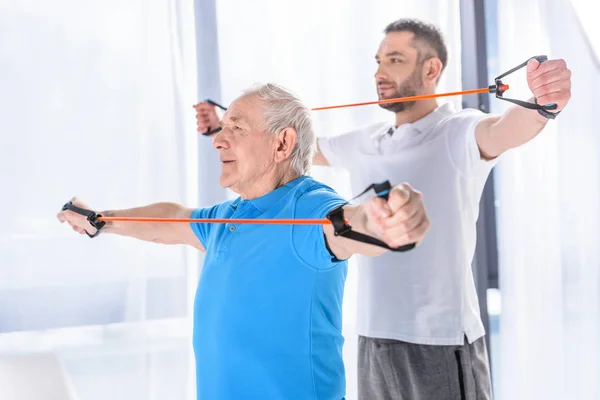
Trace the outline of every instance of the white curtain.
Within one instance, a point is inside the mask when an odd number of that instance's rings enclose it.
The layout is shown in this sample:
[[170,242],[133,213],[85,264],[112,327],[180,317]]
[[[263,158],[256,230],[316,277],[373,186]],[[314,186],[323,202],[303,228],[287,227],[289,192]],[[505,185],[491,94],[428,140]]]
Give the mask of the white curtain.
[[600,26],[597,22],[596,15],[597,17],[597,7],[596,9],[597,2],[594,0],[570,0],[571,3],[582,29],[583,29],[585,35],[585,39],[591,47],[596,59],[596,63],[600,63]]
[[[600,399],[600,161],[600,139],[595,121],[598,111],[597,93],[600,89],[600,70],[589,41],[599,39],[586,37],[572,4],[566,0],[504,0],[498,5],[499,71],[505,71],[534,55],[546,54],[551,58],[564,58],[573,72],[572,101],[555,121],[551,121],[541,135],[526,145],[507,154],[496,170],[496,191],[498,198],[498,226],[502,312],[500,319],[499,377],[497,399],[589,400]],[[530,94],[523,69],[505,96],[527,99]]]
[[[244,2],[229,0],[217,0],[217,13],[220,72],[223,104],[227,105],[244,89],[257,82],[273,82],[281,84],[297,93],[310,108],[314,107],[377,100],[373,75],[376,69],[374,57],[383,35],[383,30],[388,23],[403,17],[423,18],[439,25],[445,33],[450,53],[449,65],[439,86],[439,92],[461,90],[461,67],[459,0],[443,1],[393,1],[375,0],[368,3],[364,1],[332,0],[324,1],[310,0],[296,1],[260,0]],[[393,118],[393,114],[374,106],[314,112],[317,135],[335,135],[374,121]],[[356,290],[356,265],[351,261],[347,281],[344,308],[345,361],[347,372],[347,387],[348,399],[356,399],[356,337],[355,330]],[[313,176],[331,185],[349,200],[354,194],[350,192],[348,176],[345,172],[315,166],[312,172]],[[451,101],[460,109],[462,99],[455,97],[441,102]]]
[[192,104],[196,103],[195,50],[192,0],[118,0],[90,1],[61,0],[46,2],[30,0],[0,1],[0,207],[4,211],[0,229],[0,356],[56,350],[70,375],[81,399],[160,399],[183,398],[191,393],[190,332],[191,300],[197,276],[197,255],[179,246],[163,246],[107,235],[92,239],[79,235],[57,221],[55,215],[66,201],[76,194],[98,209],[125,208],[160,201],[176,201],[194,206],[197,200],[195,128]]

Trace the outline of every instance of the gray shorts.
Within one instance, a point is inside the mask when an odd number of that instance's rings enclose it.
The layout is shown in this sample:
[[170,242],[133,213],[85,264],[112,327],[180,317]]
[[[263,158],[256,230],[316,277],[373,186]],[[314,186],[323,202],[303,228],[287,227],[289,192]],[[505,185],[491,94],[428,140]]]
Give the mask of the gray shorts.
[[358,361],[358,400],[492,400],[488,355],[484,336],[470,344],[465,340],[465,345],[446,346],[413,344],[395,340],[370,338],[359,336]]

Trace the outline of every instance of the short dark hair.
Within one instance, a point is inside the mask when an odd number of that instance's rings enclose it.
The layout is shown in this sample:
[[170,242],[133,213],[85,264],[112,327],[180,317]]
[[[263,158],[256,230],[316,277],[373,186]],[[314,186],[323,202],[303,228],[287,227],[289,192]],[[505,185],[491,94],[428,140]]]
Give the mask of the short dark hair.
[[421,20],[409,18],[403,18],[391,23],[385,28],[384,33],[387,34],[391,32],[412,32],[414,35],[413,42],[416,41],[424,43],[431,50],[436,54],[433,54],[422,52],[420,48],[416,47],[419,55],[419,62],[423,62],[426,59],[432,56],[439,58],[442,64],[442,72],[445,68],[448,60],[448,53],[443,36],[439,28],[432,24]]

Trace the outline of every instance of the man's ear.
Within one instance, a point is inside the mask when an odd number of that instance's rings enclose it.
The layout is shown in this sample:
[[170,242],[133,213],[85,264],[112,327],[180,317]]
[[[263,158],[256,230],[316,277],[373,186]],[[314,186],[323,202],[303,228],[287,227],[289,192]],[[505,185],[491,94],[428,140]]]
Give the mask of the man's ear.
[[423,66],[422,75],[423,83],[435,86],[438,79],[442,71],[442,63],[440,59],[436,57],[431,57],[423,62]]
[[275,161],[279,163],[284,161],[290,157],[295,147],[297,140],[297,133],[295,129],[288,127],[279,132],[276,139],[275,146]]

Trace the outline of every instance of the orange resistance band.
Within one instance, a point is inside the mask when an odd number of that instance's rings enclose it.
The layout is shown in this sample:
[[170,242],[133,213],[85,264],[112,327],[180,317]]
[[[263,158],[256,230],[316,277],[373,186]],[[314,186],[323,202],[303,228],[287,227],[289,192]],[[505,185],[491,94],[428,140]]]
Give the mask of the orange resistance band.
[[193,222],[200,223],[219,223],[242,224],[284,224],[307,225],[326,225],[331,224],[331,221],[327,219],[204,219],[182,218],[171,218],[135,217],[98,217],[98,221],[111,221],[134,222],[182,222],[189,223]]
[[[377,104],[381,104],[413,101],[429,99],[441,97],[475,94],[480,93],[489,93],[491,88],[482,88],[480,89],[476,89],[454,92],[434,94],[416,96],[397,98],[368,102],[340,105],[312,108],[311,111],[317,111],[349,107],[369,105]],[[503,92],[509,89],[509,85],[501,84],[498,90]]]
[[[200,223],[220,223],[243,224],[284,224],[307,225],[330,225],[331,221],[327,219],[191,219],[175,218],[125,217],[98,217],[98,220],[103,221],[143,222],[182,222],[189,223],[193,222]],[[316,111],[357,106],[414,101],[442,97],[483,93],[490,93],[490,88],[477,89],[454,92],[426,95],[387,99],[377,101],[313,108],[312,111]],[[508,90],[509,86],[504,84],[500,84],[498,89],[503,92]],[[347,220],[344,221],[348,224]]]

